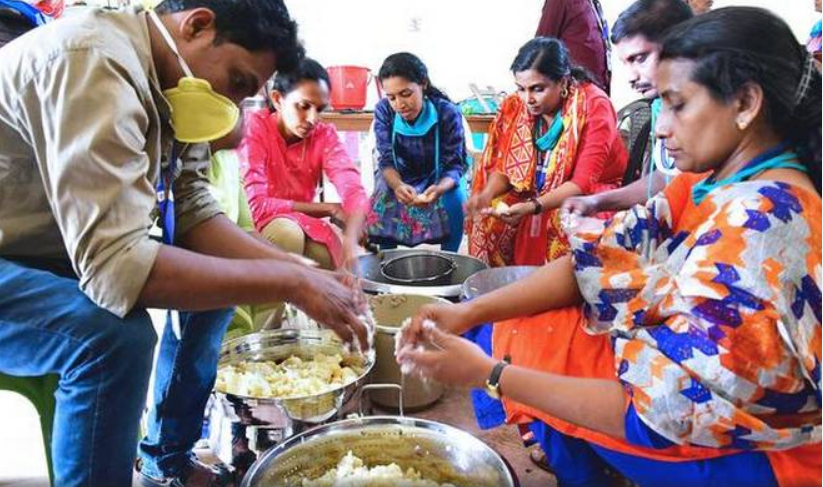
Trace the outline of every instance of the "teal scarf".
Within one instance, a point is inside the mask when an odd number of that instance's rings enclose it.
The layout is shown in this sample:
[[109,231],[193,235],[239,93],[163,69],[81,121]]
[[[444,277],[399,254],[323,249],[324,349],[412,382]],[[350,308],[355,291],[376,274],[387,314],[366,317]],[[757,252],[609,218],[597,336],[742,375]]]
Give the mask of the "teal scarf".
[[[551,153],[555,148],[563,132],[564,128],[562,115],[559,109],[555,114],[551,125],[545,134],[538,136],[542,128],[543,117],[538,117],[536,124],[536,132],[534,138],[534,143],[537,149],[537,164],[535,174],[535,181],[536,191],[539,195],[544,185],[547,177]],[[545,153],[545,157],[540,157],[541,152]]]
[[[423,108],[415,121],[411,124],[404,119],[399,114],[395,113],[392,129],[392,154],[396,166],[398,166],[398,161],[395,150],[396,136],[398,133],[404,136],[411,137],[424,137],[438,122],[438,114],[435,106],[430,100],[426,99]],[[435,130],[435,145],[434,149],[435,167],[435,180],[440,181],[440,161],[439,130]]]
[[750,161],[741,169],[732,175],[720,181],[715,181],[714,174],[696,184],[692,188],[692,197],[695,204],[697,205],[701,204],[709,193],[719,187],[747,180],[756,175],[769,169],[784,168],[792,168],[807,172],[807,168],[799,162],[798,157],[794,152],[786,149],[786,144],[782,144],[756,157]]

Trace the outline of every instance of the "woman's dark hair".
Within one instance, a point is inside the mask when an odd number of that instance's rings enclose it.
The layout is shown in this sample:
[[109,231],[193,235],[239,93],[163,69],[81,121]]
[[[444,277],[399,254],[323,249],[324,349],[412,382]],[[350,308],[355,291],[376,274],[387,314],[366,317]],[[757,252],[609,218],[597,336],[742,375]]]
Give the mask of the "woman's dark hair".
[[297,37],[297,24],[291,17],[282,0],[163,0],[156,8],[157,14],[167,14],[200,8],[207,8],[215,13],[216,44],[227,42],[234,43],[252,52],[267,51],[275,52],[278,71],[290,71],[296,67],[305,54],[305,50]]
[[664,39],[660,59],[687,59],[697,62],[690,79],[706,87],[715,99],[727,104],[747,83],[760,86],[764,94],[766,122],[781,136],[795,145],[819,193],[821,180],[821,76],[804,48],[798,43],[791,30],[783,20],[766,10],[752,7],[726,7],[698,16],[673,28]]
[[641,34],[650,42],[659,43],[668,29],[693,17],[693,12],[687,3],[683,0],[637,0],[619,15],[613,26],[611,38],[613,44],[618,44],[624,40]]
[[401,52],[390,55],[386,58],[380,68],[378,74],[380,81],[393,77],[400,77],[417,84],[425,86],[424,94],[430,98],[441,98],[450,101],[447,95],[433,85],[429,77],[426,65],[416,55],[406,52]]
[[312,81],[317,82],[324,81],[331,91],[331,85],[328,73],[324,67],[316,61],[310,58],[304,58],[294,70],[286,72],[278,72],[274,77],[272,83],[271,88],[280,92],[281,94],[286,95],[296,88],[298,84],[304,81]]
[[533,69],[552,80],[557,82],[569,76],[577,81],[591,81],[591,77],[585,69],[571,64],[568,51],[564,44],[558,39],[547,37],[536,37],[527,42],[520,49],[510,68],[512,72],[516,73]]
[[271,101],[270,92],[276,90],[285,96],[296,88],[301,82],[308,81],[319,83],[321,81],[325,82],[330,92],[331,88],[330,78],[327,71],[321,64],[310,58],[303,58],[294,70],[286,72],[278,72],[267,85],[267,90],[266,99],[270,110],[274,111],[274,106]]

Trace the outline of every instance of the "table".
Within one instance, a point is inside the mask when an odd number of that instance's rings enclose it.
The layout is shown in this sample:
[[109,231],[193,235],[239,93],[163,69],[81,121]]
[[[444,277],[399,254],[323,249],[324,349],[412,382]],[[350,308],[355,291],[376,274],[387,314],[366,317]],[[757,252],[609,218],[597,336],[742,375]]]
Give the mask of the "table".
[[[371,126],[373,118],[373,112],[342,112],[329,111],[321,113],[321,120],[334,124],[339,131],[368,132]],[[486,115],[469,115],[465,117],[473,133],[488,133],[490,124],[494,119],[495,115],[490,114]]]

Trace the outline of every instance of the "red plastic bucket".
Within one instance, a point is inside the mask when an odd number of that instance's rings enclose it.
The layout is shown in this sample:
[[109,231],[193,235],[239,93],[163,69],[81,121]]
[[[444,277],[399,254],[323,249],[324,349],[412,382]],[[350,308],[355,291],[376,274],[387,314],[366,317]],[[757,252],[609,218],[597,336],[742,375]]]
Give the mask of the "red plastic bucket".
[[376,79],[368,68],[356,66],[333,66],[327,68],[331,83],[331,92],[330,101],[331,105],[334,110],[361,110],[365,107],[367,98],[367,88],[369,83],[374,79],[379,96],[382,96],[381,91]]

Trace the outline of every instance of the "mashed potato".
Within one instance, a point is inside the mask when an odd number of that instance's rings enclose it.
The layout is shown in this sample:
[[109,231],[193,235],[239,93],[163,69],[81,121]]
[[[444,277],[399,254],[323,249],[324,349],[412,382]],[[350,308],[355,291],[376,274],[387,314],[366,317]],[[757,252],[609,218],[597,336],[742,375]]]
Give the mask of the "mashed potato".
[[317,395],[354,382],[362,372],[357,366],[343,366],[343,358],[339,355],[330,356],[319,353],[313,360],[306,360],[293,356],[279,363],[271,361],[242,363],[222,366],[217,371],[216,389],[224,393],[261,398],[284,398]]
[[420,473],[410,468],[404,472],[397,464],[381,465],[370,468],[350,451],[341,459],[336,468],[332,468],[322,476],[314,480],[303,479],[302,487],[456,487],[452,484],[447,483],[442,484],[429,480],[422,479]]

